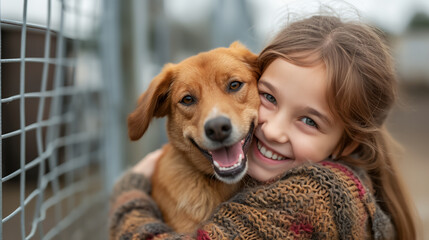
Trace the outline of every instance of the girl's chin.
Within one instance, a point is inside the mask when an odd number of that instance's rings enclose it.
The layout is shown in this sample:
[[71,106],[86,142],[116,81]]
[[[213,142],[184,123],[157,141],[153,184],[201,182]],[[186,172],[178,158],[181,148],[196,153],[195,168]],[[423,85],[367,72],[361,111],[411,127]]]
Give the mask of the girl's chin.
[[261,171],[253,171],[249,170],[248,173],[248,175],[252,177],[254,179],[261,182],[265,182],[275,177],[274,174],[272,177],[271,174],[267,174]]
[[250,160],[249,163],[248,175],[257,180],[263,182],[265,182],[277,177],[283,174],[291,168],[291,166],[282,166],[281,168],[273,169],[265,168],[258,165],[253,162],[253,164]]

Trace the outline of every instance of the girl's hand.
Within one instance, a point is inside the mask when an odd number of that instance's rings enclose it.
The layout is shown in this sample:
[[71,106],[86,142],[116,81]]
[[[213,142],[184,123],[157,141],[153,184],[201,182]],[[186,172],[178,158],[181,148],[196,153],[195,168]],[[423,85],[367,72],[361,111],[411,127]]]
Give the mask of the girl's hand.
[[162,155],[163,151],[162,149],[159,149],[155,151],[148,154],[141,160],[132,168],[132,171],[136,173],[142,174],[146,177],[150,179],[152,176],[157,162],[161,155]]

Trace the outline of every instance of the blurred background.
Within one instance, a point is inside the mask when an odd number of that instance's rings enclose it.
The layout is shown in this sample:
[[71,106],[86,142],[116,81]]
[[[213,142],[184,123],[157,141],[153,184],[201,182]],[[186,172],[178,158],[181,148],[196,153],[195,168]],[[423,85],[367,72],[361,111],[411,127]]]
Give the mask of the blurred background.
[[238,39],[254,52],[259,53],[279,29],[289,21],[320,12],[333,12],[347,19],[358,19],[382,29],[394,56],[400,87],[400,100],[388,120],[388,128],[403,148],[397,151],[400,172],[416,206],[422,229],[421,239],[429,239],[429,162],[429,127],[427,123],[429,119],[429,0],[350,0],[346,1],[238,0],[126,0],[0,0],[1,36],[1,85],[0,130],[1,174],[0,196],[1,210],[0,239],[107,239],[107,223],[108,195],[116,178],[125,170],[151,151],[163,145],[167,140],[165,133],[165,119],[155,119],[144,137],[137,142],[131,142],[127,136],[126,116],[136,107],[136,100],[165,63],[172,62],[176,63],[194,54],[217,47],[226,46]]

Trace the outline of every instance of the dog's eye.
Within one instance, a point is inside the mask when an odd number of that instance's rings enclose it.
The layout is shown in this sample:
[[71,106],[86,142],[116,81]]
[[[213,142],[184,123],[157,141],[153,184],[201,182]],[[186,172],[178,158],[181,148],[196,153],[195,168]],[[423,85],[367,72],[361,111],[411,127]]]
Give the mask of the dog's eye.
[[191,105],[195,103],[195,101],[194,97],[190,96],[191,95],[186,95],[185,98],[184,96],[180,102],[182,104],[186,106],[187,106]]
[[239,90],[243,84],[242,82],[236,81],[232,81],[229,85],[229,89],[227,90],[234,92]]

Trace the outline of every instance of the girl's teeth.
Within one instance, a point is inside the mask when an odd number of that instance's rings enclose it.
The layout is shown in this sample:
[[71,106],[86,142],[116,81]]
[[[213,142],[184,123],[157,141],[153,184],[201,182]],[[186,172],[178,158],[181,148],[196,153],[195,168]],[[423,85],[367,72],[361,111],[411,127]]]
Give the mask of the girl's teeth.
[[265,155],[267,150],[266,149],[265,147],[261,147],[260,150],[263,155]]
[[273,155],[271,151],[268,150],[265,155],[266,157],[271,158],[272,158],[272,154]]
[[286,157],[279,155],[268,150],[258,141],[257,144],[257,146],[259,150],[262,154],[264,156],[271,159],[276,160],[282,160],[286,159]]

